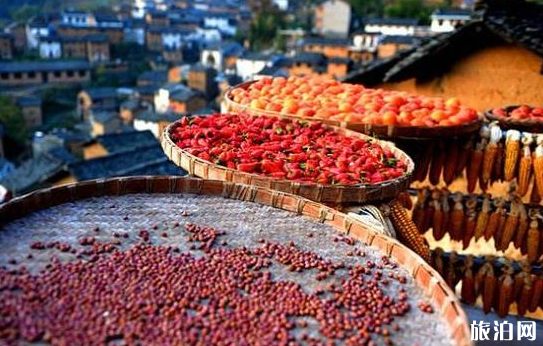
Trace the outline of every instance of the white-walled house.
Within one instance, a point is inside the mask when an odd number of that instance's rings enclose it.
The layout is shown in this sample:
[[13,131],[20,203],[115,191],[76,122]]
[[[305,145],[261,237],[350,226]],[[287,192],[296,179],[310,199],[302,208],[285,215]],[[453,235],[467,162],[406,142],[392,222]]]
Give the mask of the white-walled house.
[[357,49],[364,49],[368,51],[376,51],[379,44],[380,37],[381,35],[377,33],[357,32],[353,34],[352,40],[353,46]]
[[161,37],[162,35],[162,41],[163,47],[171,49],[180,49],[182,46],[183,39],[186,33],[185,32],[173,29],[163,30]]
[[244,81],[253,79],[255,75],[261,71],[265,67],[270,63],[270,56],[263,54],[251,52],[247,52],[237,59],[236,63],[236,67],[237,75],[241,77]]
[[89,12],[81,11],[68,10],[64,10],[61,14],[61,19],[63,24],[72,26],[81,27],[95,26],[96,22],[93,14]]
[[40,38],[47,37],[50,35],[50,31],[49,24],[47,18],[40,16],[36,16],[31,19],[27,22],[26,29],[27,47],[31,49],[37,49],[39,45]]
[[201,58],[200,58],[202,65],[213,68],[219,71],[223,71],[231,67],[235,67],[236,66],[228,66],[227,60],[231,57],[239,58],[243,54],[244,50],[242,46],[236,42],[226,41],[222,41],[217,44],[210,45],[209,47],[205,48],[201,51]]
[[350,28],[352,11],[351,6],[346,0],[327,0],[318,4],[315,8],[314,17],[315,21],[314,25],[315,31],[319,34],[327,37],[342,38],[348,37]]
[[455,9],[443,10],[437,9],[431,16],[431,23],[430,28],[432,32],[437,33],[450,32],[455,30],[459,26],[463,25],[471,19],[471,13],[469,10]]
[[182,84],[170,84],[162,87],[155,93],[154,100],[154,108],[156,113],[162,114],[168,112],[170,104],[170,96],[174,93],[181,90],[189,88]]
[[380,19],[368,19],[364,20],[364,31],[368,33],[377,33],[382,35],[395,36],[414,36],[417,28],[418,22],[416,19],[400,18],[388,18],[384,19],[378,18]]
[[289,1],[287,0],[273,0],[273,2],[280,10],[284,11],[288,10],[289,5]]
[[228,14],[224,13],[220,13],[208,12],[203,17],[203,26],[207,28],[215,28],[219,30],[223,34],[229,35],[230,36],[234,36],[236,32],[237,28],[237,24],[235,18]]
[[55,37],[43,37],[39,39],[39,45],[38,49],[40,58],[45,59],[56,59],[62,57],[62,45],[60,39]]
[[215,44],[221,41],[222,40],[222,36],[219,30],[215,28],[198,28],[195,32],[194,34],[189,35],[189,39],[192,39],[209,44]]

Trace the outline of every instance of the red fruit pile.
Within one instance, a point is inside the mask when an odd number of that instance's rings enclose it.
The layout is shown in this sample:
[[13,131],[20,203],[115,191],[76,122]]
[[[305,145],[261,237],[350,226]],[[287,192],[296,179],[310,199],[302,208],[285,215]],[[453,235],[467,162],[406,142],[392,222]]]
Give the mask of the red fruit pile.
[[543,108],[532,107],[523,105],[509,110],[509,111],[503,108],[496,108],[492,110],[492,113],[497,116],[505,117],[519,120],[526,119],[536,120],[543,121]]
[[477,119],[477,112],[473,109],[461,105],[458,99],[452,98],[446,100],[441,98],[421,96],[404,92],[365,88],[361,85],[355,85],[322,78],[298,77],[290,77],[286,79],[282,77],[271,78],[267,77],[249,85],[248,89],[238,88],[234,89],[230,92],[229,96],[234,102],[248,106],[253,109],[271,111],[286,114],[319,119],[381,125],[416,126],[432,127],[439,126],[451,126],[469,123]]
[[193,155],[210,162],[248,173],[252,173],[274,178],[330,184],[349,185],[367,183],[374,184],[402,176],[406,171],[406,163],[395,157],[392,151],[379,145],[377,141],[367,140],[345,136],[317,122],[311,123],[273,117],[258,117],[245,114],[238,115],[226,114],[215,114],[207,117],[185,118],[172,129],[170,136],[177,146]]

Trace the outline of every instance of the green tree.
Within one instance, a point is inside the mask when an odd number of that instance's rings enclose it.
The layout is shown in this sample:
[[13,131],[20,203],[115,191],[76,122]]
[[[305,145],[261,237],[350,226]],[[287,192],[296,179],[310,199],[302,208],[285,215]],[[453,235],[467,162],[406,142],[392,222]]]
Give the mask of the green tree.
[[0,96],[0,121],[3,125],[6,131],[7,136],[11,139],[18,144],[22,145],[26,142],[28,133],[27,130],[22,113],[19,107],[17,107],[13,100],[8,97],[4,96]]
[[32,17],[38,14],[39,14],[40,10],[38,6],[28,5],[29,4],[25,4],[21,6],[16,8],[12,11],[11,16],[13,20],[20,23],[24,23],[30,19]]
[[391,3],[385,7],[385,12],[386,16],[390,17],[405,18],[414,18],[419,20],[423,24],[428,23],[431,14],[435,7],[427,5],[423,0],[398,0]]
[[384,0],[349,0],[352,7],[353,11],[356,15],[364,17],[368,16],[373,17],[382,15],[384,10]]
[[251,49],[256,50],[260,50],[266,47],[269,47],[270,43],[274,42],[278,30],[285,27],[285,14],[276,7],[271,0],[262,0],[258,1],[254,0],[250,0],[249,5],[253,12],[253,18],[250,24],[247,37]]

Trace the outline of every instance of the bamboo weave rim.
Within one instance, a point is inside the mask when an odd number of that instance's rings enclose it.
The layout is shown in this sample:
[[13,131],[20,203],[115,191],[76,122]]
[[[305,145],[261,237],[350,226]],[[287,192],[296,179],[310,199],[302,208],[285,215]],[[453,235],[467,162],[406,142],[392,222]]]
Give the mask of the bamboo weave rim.
[[[485,117],[490,121],[496,121],[502,129],[513,129],[525,132],[536,133],[543,133],[543,120],[533,119],[515,119],[513,118],[500,116],[493,114],[492,109],[490,109],[485,112]],[[514,109],[520,106],[517,105],[508,106],[503,108],[508,114]]]
[[179,124],[179,120],[169,125],[163,132],[161,141],[164,152],[169,159],[192,175],[205,179],[226,181],[267,188],[297,195],[319,202],[332,203],[366,203],[372,201],[381,201],[394,198],[401,192],[405,191],[410,185],[412,175],[414,171],[414,163],[411,158],[392,143],[380,140],[343,128],[339,128],[325,125],[346,136],[375,141],[383,147],[392,151],[397,158],[406,161],[407,169],[403,176],[376,184],[336,185],[326,185],[308,182],[300,182],[284,179],[276,179],[255,174],[247,173],[214,164],[197,157],[178,147],[170,137],[171,130]]
[[330,125],[348,129],[358,132],[373,136],[378,136],[383,138],[400,139],[439,139],[445,137],[453,137],[465,135],[478,131],[483,123],[482,117],[469,123],[452,126],[439,126],[431,127],[419,126],[381,125],[358,122],[350,122],[326,119],[307,117],[273,111],[261,110],[248,107],[250,106],[234,102],[230,96],[232,90],[239,88],[247,89],[250,85],[257,81],[248,81],[229,88],[224,96],[225,112],[235,113],[244,112],[258,116],[274,116],[301,120],[320,121]]
[[204,180],[189,177],[169,176],[140,176],[132,177],[93,180],[39,190],[13,199],[0,207],[0,225],[4,224],[40,210],[66,203],[93,197],[116,196],[140,193],[152,193],[218,195],[223,197],[257,203],[297,213],[334,227],[337,231],[351,236],[367,245],[380,250],[409,272],[424,293],[437,309],[437,313],[443,318],[449,329],[457,346],[473,346],[467,317],[454,293],[436,271],[419,256],[396,240],[367,228],[357,220],[329,207],[294,195],[268,189],[220,181]]

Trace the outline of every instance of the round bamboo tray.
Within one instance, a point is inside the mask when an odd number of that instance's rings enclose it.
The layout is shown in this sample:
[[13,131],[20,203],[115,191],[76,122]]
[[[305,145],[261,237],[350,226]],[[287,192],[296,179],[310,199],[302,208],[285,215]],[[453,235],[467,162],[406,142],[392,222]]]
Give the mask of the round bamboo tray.
[[472,345],[467,317],[455,295],[436,271],[417,255],[396,240],[367,228],[360,222],[344,214],[326,206],[292,195],[252,186],[246,186],[225,182],[173,176],[168,177],[142,176],[135,177],[104,179],[90,181],[39,190],[14,199],[0,207],[0,225],[25,217],[32,213],[59,205],[89,198],[98,198],[98,202],[101,197],[137,194],[174,194],[180,196],[184,194],[211,195],[265,205],[302,215],[330,226],[340,233],[346,234],[387,255],[410,274],[424,295],[437,309],[436,314],[448,329],[456,346]]
[[357,122],[349,122],[325,119],[321,119],[308,117],[302,117],[297,115],[251,108],[247,105],[243,105],[233,101],[230,95],[232,90],[239,88],[247,89],[254,81],[249,81],[229,88],[225,94],[224,99],[224,109],[222,111],[226,113],[235,113],[246,112],[253,115],[262,116],[274,116],[290,118],[301,120],[321,121],[327,124],[381,138],[400,139],[420,139],[422,140],[461,136],[476,132],[480,129],[483,121],[481,117],[476,120],[469,123],[455,126],[437,126],[433,127],[417,126],[405,126],[383,125],[372,124]]
[[[495,121],[499,124],[502,129],[512,129],[526,132],[535,133],[543,133],[543,120],[529,119],[512,119],[514,118],[500,116],[493,114],[492,109],[490,109],[485,112],[485,117],[490,121]],[[509,113],[516,108],[520,106],[517,105],[508,106],[503,108]]]
[[[327,185],[305,182],[300,182],[284,179],[275,179],[255,174],[247,173],[214,164],[197,157],[176,146],[170,137],[171,130],[177,125],[178,121],[169,125],[163,133],[161,141],[163,149],[169,159],[192,175],[205,179],[218,180],[257,186],[294,194],[319,202],[328,203],[363,203],[381,201],[394,198],[409,187],[414,169],[414,163],[409,156],[389,142],[376,140],[383,146],[391,150],[397,158],[404,160],[407,164],[407,171],[403,176],[377,184],[337,185]],[[375,139],[359,133],[342,128],[333,128],[343,135],[360,138],[364,140]]]

